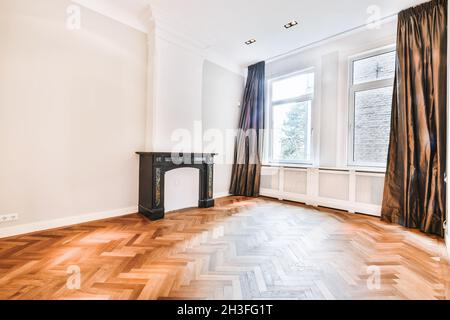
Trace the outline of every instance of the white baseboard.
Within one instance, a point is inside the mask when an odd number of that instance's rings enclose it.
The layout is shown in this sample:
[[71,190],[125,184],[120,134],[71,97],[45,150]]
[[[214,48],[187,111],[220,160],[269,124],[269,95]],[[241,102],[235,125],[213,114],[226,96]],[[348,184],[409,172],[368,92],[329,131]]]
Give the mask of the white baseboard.
[[445,240],[446,244],[447,252],[447,256],[450,260],[450,233],[447,232],[446,235],[446,242]]
[[[0,228],[0,239],[15,236],[64,227],[100,220],[117,217],[139,212],[137,207],[130,207],[121,209],[81,215],[58,219],[37,222],[2,228]],[[230,196],[229,192],[219,193],[214,194],[214,198],[217,199]]]
[[231,196],[231,194],[227,192],[222,192],[224,193],[215,193],[214,195],[214,199],[224,198],[227,197]]
[[132,214],[138,212],[138,207],[130,207],[121,209],[74,216],[65,218],[57,219],[26,224],[3,228],[0,228],[0,238],[4,238],[47,230],[70,226],[79,224],[89,222],[111,218]]

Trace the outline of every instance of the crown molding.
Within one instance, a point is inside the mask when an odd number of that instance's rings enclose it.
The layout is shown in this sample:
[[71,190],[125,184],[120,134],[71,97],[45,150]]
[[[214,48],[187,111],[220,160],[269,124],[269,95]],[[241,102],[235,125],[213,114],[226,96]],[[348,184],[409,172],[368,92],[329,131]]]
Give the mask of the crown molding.
[[247,73],[247,69],[242,67],[238,62],[232,61],[229,59],[220,54],[215,51],[211,50],[207,50],[209,51],[206,54],[205,59],[225,69],[241,76],[246,77]]
[[[122,7],[117,5],[110,1],[106,0],[72,0],[72,2],[92,11],[100,14],[116,21],[132,28],[141,32],[146,33],[148,32],[148,27],[145,18],[139,13],[126,10]],[[144,12],[144,6],[143,9]]]
[[73,0],[73,2],[83,7],[112,19],[118,22],[145,33],[149,35],[151,34],[162,39],[194,53],[234,73],[244,75],[245,71],[239,64],[222,55],[214,49],[215,39],[210,39],[203,40],[187,34],[183,31],[183,27],[171,22],[167,14],[161,8],[153,6],[149,4],[144,5],[135,12],[127,11],[112,2],[105,0]]
[[158,37],[200,56],[204,59],[216,64],[225,69],[234,73],[244,76],[246,71],[237,63],[222,55],[214,49],[215,39],[199,39],[184,32],[182,26],[175,23],[169,22],[168,14],[164,12],[161,8],[155,6],[149,5],[146,10],[147,12],[147,18],[148,32],[153,34]]
[[[153,33],[155,37],[161,39],[199,56],[205,60],[207,60],[231,72],[244,76],[245,70],[239,66],[240,65],[221,55],[215,51],[208,45],[195,39],[189,37],[181,33],[179,33],[168,27],[155,21],[149,32]],[[152,41],[151,36],[148,41]]]
[[154,20],[152,28],[149,32],[153,32],[156,37],[163,39],[171,43],[188,50],[193,52],[199,55],[204,56],[205,51],[208,50],[209,46],[208,44],[201,42],[182,33],[175,30],[169,26],[166,25],[157,20]]

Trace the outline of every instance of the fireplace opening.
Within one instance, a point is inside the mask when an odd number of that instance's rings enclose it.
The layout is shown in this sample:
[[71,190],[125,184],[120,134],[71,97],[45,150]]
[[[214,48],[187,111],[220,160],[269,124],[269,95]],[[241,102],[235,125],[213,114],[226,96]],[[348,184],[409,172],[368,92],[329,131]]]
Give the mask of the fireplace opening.
[[198,207],[199,197],[199,184],[200,170],[195,168],[179,168],[166,172],[165,181],[165,208],[166,212],[170,212],[183,209]]

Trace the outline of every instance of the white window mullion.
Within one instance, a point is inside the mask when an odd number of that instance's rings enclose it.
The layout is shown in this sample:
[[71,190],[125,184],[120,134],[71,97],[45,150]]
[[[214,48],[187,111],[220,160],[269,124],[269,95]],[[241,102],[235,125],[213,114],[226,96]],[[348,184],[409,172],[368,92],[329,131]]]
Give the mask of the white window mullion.
[[[381,159],[388,147],[388,143],[386,143],[386,149],[380,146],[381,139],[385,138],[388,142],[388,137],[384,137],[382,129],[387,130],[386,122],[390,122],[390,114],[383,117],[386,112],[387,105],[385,101],[392,101],[391,97],[386,98],[386,91],[393,87],[395,68],[395,47],[390,46],[385,48],[355,57],[350,58],[349,63],[349,95],[348,148],[348,159],[347,163],[351,166],[380,167],[386,167],[385,161]],[[367,126],[357,125],[356,120],[357,110],[356,111],[358,101],[362,103],[363,109],[357,109],[368,113]],[[380,130],[370,129],[375,121],[380,121],[379,126]],[[369,109],[379,105],[384,106],[382,110],[374,111]],[[369,133],[372,136],[360,136],[356,139],[355,134]],[[357,141],[362,142],[356,150]],[[370,138],[374,139],[372,145],[368,144],[368,141],[372,142]]]
[[[266,141],[265,150],[267,150],[267,159],[269,163],[311,165],[312,163],[312,139],[311,135],[313,129],[311,120],[314,109],[314,93],[315,77],[314,70],[310,68],[304,71],[273,79],[268,80],[268,112],[269,118],[267,122],[267,128],[268,132]],[[276,129],[281,130],[284,128],[293,131],[293,135],[298,135],[303,136],[304,129],[304,139],[301,152],[292,153],[285,157],[288,153],[282,152],[287,139],[290,135],[281,135],[280,131],[275,131]],[[298,131],[295,119],[301,119],[305,122],[298,123]],[[288,119],[291,120],[288,127],[283,127]],[[296,143],[293,147],[301,148]]]

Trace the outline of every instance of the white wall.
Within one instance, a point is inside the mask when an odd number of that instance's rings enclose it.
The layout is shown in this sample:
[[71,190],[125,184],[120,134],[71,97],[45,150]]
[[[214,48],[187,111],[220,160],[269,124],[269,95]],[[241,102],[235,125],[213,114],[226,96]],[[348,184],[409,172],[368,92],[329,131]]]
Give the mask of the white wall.
[[64,0],[0,0],[0,214],[18,213],[21,219],[14,223],[2,224],[0,228],[58,219],[63,219],[52,226],[78,220],[73,218],[80,215],[93,213],[112,214],[128,213],[136,210],[138,194],[138,160],[134,152],[144,148],[146,100],[146,64],[147,54],[146,35],[86,9],[81,10],[81,30],[69,31],[66,27],[66,10],[71,2]]
[[267,63],[267,79],[309,68],[314,67],[316,71],[315,99],[314,104],[314,131],[313,142],[315,165],[326,167],[345,167],[347,163],[347,139],[348,117],[348,61],[349,57],[395,43],[396,39],[396,20],[383,25],[378,29],[367,29],[347,35],[275,61]]
[[234,132],[238,125],[241,108],[241,101],[243,97],[244,81],[244,77],[223,68],[209,61],[205,61],[203,77],[203,99],[202,108],[204,136],[204,152],[210,152],[217,153],[214,178],[214,192],[216,197],[228,195],[230,186],[231,178],[232,165],[234,158]]
[[[153,151],[158,152],[184,151],[189,152],[202,152],[202,132],[201,128],[202,114],[202,99],[203,65],[204,59],[199,53],[177,44],[157,33],[155,38],[153,60],[153,78],[154,84],[152,115],[153,123]],[[178,134],[183,134],[185,131],[193,139],[188,141],[180,139]]]

